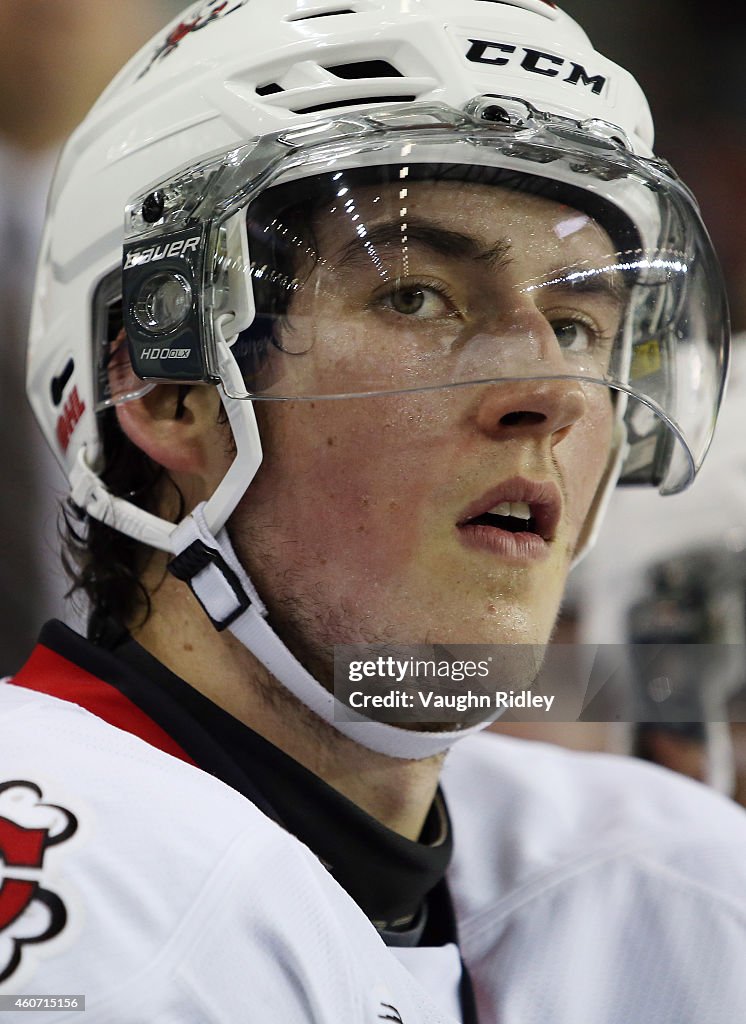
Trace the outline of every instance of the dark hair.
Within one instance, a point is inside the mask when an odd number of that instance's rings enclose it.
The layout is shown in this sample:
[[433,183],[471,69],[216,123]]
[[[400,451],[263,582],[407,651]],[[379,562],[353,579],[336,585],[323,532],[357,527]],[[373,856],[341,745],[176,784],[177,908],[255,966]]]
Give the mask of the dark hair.
[[[62,507],[60,526],[63,566],[71,582],[68,597],[83,593],[88,601],[88,635],[94,642],[100,640],[112,621],[122,624],[146,620],[150,612],[150,597],[141,579],[150,551],[139,542],[90,516],[69,498]],[[169,482],[178,495],[179,515],[183,515],[183,498],[165,470],[131,442],[120,427],[114,409],[108,409],[99,417],[105,468],[100,476],[108,491],[154,513],[161,483]]]

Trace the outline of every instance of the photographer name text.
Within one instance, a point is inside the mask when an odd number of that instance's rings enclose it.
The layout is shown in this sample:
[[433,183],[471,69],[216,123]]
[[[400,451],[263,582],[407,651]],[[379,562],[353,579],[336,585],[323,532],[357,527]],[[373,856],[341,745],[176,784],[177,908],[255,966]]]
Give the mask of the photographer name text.
[[454,710],[460,712],[472,709],[527,708],[550,710],[555,699],[555,695],[547,696],[535,694],[528,690],[495,691],[493,694],[479,693],[468,691],[458,694],[440,694],[433,691],[422,691],[391,690],[383,694],[369,694],[362,691],[351,691],[347,702],[351,708],[363,710],[367,708],[409,709],[420,708],[428,710]]

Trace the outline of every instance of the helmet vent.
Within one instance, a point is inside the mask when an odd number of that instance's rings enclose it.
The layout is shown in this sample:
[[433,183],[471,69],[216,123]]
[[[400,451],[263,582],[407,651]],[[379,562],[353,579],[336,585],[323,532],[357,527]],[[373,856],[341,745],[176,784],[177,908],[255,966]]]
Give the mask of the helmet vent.
[[281,106],[297,114],[305,114],[362,104],[377,103],[412,102],[424,91],[432,89],[433,79],[408,77],[387,59],[372,58],[325,66],[303,62],[285,70],[274,80],[258,85],[255,90],[257,95],[267,99],[274,105]]
[[[397,68],[387,61],[379,59],[374,59],[324,67],[323,70],[338,79],[351,81],[355,80],[385,78],[403,78],[404,76]],[[286,91],[282,85],[275,81],[257,87],[255,91],[261,97],[276,95]]]
[[380,0],[347,0],[346,4],[341,0],[316,0],[310,3],[305,0],[306,10],[287,14],[284,18],[285,22],[294,23],[303,22],[308,20],[335,16],[377,11],[381,8]]
[[387,103],[412,102],[418,98],[414,95],[408,94],[406,95],[394,95],[368,96],[355,98],[349,97],[343,100],[334,101],[301,108],[292,108],[296,114],[308,114],[332,109],[357,105],[369,105],[372,103]]
[[319,18],[356,13],[353,9],[347,8],[345,9],[338,9],[313,13],[309,14],[305,13],[297,15],[288,16],[286,20],[290,22],[300,22]]
[[334,66],[327,66],[326,70],[336,77],[347,80],[354,80],[368,78],[381,78],[404,77],[400,71],[387,61],[381,60],[368,60]]
[[557,17],[557,5],[551,0],[475,0],[475,2],[484,2],[522,8],[552,18]]
[[257,95],[263,97],[281,93],[285,91],[278,83],[274,82],[256,88]]

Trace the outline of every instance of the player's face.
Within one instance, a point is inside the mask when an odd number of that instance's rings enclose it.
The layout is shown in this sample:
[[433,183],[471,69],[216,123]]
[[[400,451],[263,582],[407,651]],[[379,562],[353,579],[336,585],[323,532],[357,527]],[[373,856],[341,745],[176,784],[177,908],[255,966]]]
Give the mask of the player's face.
[[[523,379],[396,394],[328,400],[256,403],[265,453],[264,463],[232,522],[234,540],[288,643],[318,671],[335,642],[545,643],[551,632],[574,550],[609,457],[614,415],[609,389],[601,385],[549,377],[607,361],[619,321],[619,295],[606,284],[576,286],[566,270],[601,263],[614,248],[600,226],[581,213],[540,197],[485,186],[445,183],[406,192],[406,253],[401,244],[401,192],[370,187],[357,191],[358,222],[352,223],[348,210],[325,208],[313,231],[318,259],[288,311],[281,343],[301,356],[280,356],[282,374],[302,391],[304,374],[323,381],[364,370],[365,379],[406,379],[408,374],[437,365],[433,379],[449,374],[448,359],[481,379],[480,361]],[[361,260],[354,245],[361,220],[379,260]]]

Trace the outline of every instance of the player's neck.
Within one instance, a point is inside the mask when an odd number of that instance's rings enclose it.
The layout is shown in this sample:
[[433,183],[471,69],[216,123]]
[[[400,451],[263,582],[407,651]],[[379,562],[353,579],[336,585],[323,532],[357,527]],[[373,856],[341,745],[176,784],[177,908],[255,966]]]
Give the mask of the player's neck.
[[311,713],[274,680],[256,658],[227,631],[219,633],[212,628],[186,586],[167,575],[152,592],[152,612],[144,625],[131,629],[136,640],[171,671],[347,797],[387,827],[410,839],[418,839],[437,788],[442,756],[418,762],[394,759],[370,751],[351,741]]

